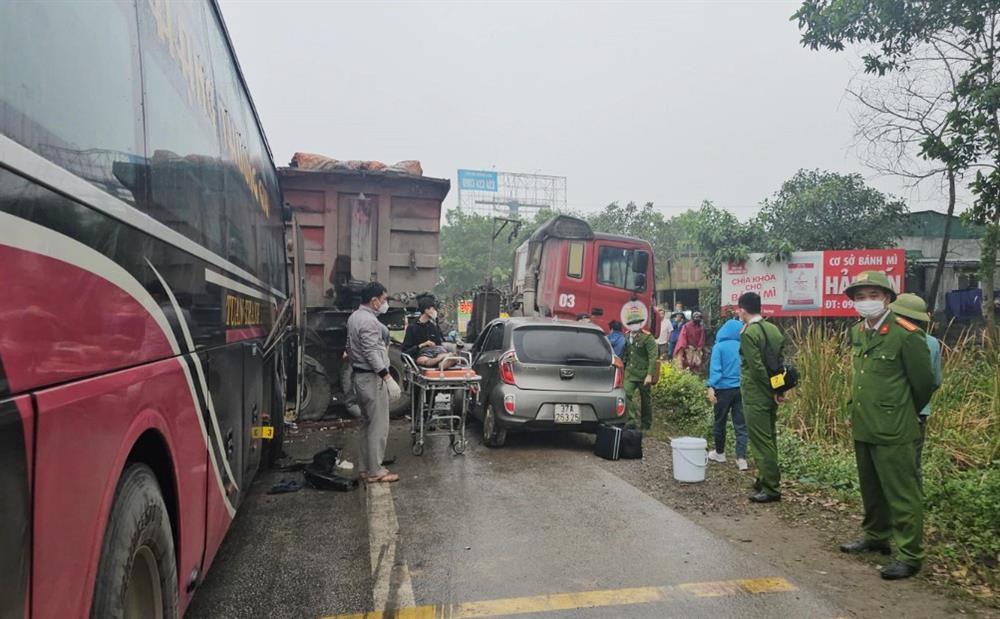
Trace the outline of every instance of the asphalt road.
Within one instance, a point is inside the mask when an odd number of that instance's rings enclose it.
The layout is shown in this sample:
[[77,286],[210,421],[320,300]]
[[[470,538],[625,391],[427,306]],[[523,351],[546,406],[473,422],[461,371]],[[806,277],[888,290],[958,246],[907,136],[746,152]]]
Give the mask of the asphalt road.
[[[513,435],[504,449],[487,449],[476,440],[477,426],[469,425],[470,445],[464,456],[452,455],[446,439],[434,440],[422,457],[411,456],[406,425],[393,424],[389,450],[399,458],[392,468],[402,476],[400,483],[343,493],[304,490],[290,495],[266,496],[270,484],[290,474],[268,472],[257,481],[189,611],[188,617],[338,617],[342,616],[457,617],[515,616],[524,617],[837,617],[843,614],[794,578],[678,514],[602,467],[591,453],[593,437],[578,435]],[[286,449],[295,457],[306,457],[327,444],[347,445],[349,460],[354,449],[351,431],[302,432]]]

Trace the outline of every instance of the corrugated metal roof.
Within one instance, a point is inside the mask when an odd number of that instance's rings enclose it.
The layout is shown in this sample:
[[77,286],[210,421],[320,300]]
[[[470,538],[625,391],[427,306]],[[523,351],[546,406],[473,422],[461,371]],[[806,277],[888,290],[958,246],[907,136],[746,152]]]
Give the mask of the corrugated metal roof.
[[[925,210],[910,213],[907,217],[908,221],[908,229],[905,236],[912,236],[932,238],[943,238],[945,226],[949,215],[937,211]],[[982,239],[985,233],[985,227],[965,223],[959,216],[952,216],[950,239]]]

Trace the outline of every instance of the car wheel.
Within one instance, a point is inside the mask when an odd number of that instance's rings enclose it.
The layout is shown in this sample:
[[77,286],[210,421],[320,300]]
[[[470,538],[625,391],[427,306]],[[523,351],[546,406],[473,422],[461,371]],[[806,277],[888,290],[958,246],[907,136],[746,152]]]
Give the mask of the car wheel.
[[507,433],[506,429],[499,426],[493,405],[488,403],[485,408],[482,424],[482,433],[483,443],[490,447],[501,447],[505,442]]
[[127,467],[119,481],[103,542],[90,617],[156,618],[172,618],[178,615],[178,586],[172,533],[168,515],[157,481],[151,469],[143,464],[132,464]]

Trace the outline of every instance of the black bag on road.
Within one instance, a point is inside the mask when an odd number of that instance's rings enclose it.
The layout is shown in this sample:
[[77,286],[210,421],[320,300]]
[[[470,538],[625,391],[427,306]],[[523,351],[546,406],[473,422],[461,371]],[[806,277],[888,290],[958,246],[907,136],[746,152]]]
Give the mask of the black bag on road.
[[625,428],[621,434],[620,458],[625,459],[643,459],[642,440],[643,436],[640,430],[632,428]]
[[608,460],[618,460],[620,457],[621,440],[623,431],[622,427],[600,424],[597,429],[595,447],[594,451],[595,455]]

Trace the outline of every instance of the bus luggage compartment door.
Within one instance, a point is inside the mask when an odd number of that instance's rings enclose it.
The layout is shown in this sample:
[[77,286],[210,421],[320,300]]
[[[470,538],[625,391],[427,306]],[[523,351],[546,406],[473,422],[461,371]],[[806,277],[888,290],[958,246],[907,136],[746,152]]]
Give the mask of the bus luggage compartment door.
[[262,428],[263,379],[264,378],[262,352],[257,343],[243,344],[243,412],[244,416],[243,427],[252,429],[245,436],[243,447],[245,453],[244,460],[243,479],[249,484],[255,475],[261,460],[262,446],[261,432]]
[[219,462],[224,482],[231,472],[233,478],[231,480],[239,490],[232,493],[232,487],[226,488],[233,507],[238,505],[245,489],[246,478],[244,474],[246,446],[250,439],[250,429],[244,407],[244,357],[249,354],[245,344],[236,344],[213,350],[208,353],[209,361],[209,375],[208,386],[214,410],[219,436],[214,436],[215,428],[208,428],[210,443],[214,443],[218,455],[218,443],[221,438],[222,456],[227,462]]

